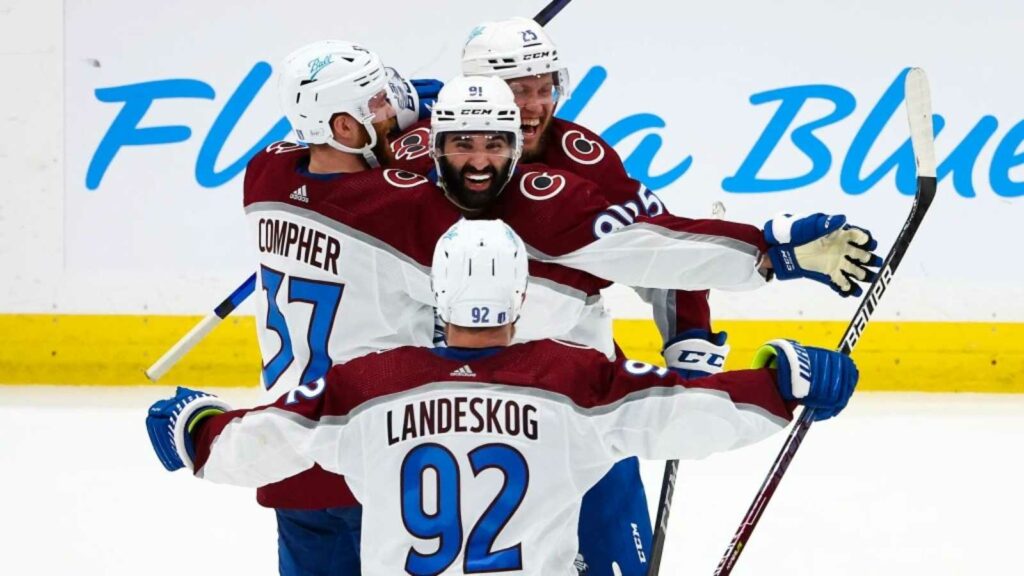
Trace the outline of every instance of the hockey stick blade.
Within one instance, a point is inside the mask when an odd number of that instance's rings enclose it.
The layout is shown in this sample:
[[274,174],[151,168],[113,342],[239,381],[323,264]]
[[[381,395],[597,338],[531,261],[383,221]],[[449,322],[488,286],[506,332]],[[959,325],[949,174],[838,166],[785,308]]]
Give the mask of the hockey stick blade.
[[546,25],[572,0],[552,0],[532,19],[542,26]]
[[[849,355],[857,343],[890,283],[935,196],[937,182],[936,178],[933,128],[929,87],[923,69],[913,68],[907,71],[905,78],[905,101],[917,171],[917,189],[909,215],[887,256],[877,276],[868,289],[839,343],[839,352]],[[730,574],[765,509],[813,422],[813,410],[805,407],[760,488],[716,570],[715,576],[726,576]]]
[[256,277],[254,273],[212,311],[208,314],[166,352],[151,366],[144,372],[148,379],[155,382],[161,378],[183,357],[190,351],[226,317],[239,305],[254,292],[255,288]]

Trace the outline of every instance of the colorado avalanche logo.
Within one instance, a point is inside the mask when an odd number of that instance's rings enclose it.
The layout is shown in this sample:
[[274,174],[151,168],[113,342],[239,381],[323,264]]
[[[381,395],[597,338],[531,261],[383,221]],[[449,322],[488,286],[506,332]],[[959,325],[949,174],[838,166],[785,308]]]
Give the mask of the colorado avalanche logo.
[[396,160],[411,160],[423,157],[429,153],[428,140],[429,142],[429,128],[425,127],[421,127],[407,134],[395,142],[391,144],[392,151]]
[[299,150],[306,149],[307,145],[284,141],[279,141],[271,144],[264,150],[270,154],[281,154]]
[[528,198],[540,201],[552,198],[560,193],[566,187],[566,181],[564,177],[557,174],[553,175],[546,172],[528,172],[521,177],[520,182],[520,187],[522,194]]
[[390,184],[398,188],[411,188],[428,182],[427,178],[418,174],[402,170],[390,169],[386,169],[383,173],[385,180]]
[[605,154],[604,147],[599,142],[589,139],[581,132],[577,130],[570,130],[563,135],[562,142],[563,149],[570,158],[579,163],[588,165],[595,164],[601,161]]

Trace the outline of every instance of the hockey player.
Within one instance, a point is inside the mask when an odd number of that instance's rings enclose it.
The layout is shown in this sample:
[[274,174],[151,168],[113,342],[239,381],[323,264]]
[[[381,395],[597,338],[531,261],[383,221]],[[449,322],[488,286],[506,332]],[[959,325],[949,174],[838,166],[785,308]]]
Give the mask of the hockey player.
[[364,508],[363,575],[496,573],[535,575],[575,574],[576,530],[582,494],[622,458],[633,455],[649,458],[697,458],[751,444],[785,427],[795,402],[813,406],[824,419],[841,412],[856,384],[858,371],[849,357],[785,340],[770,341],[759,352],[753,369],[686,381],[670,370],[620,358],[615,361],[585,346],[550,340],[509,346],[527,287],[526,248],[514,232],[500,221],[460,221],[439,240],[433,256],[432,283],[438,308],[447,325],[448,348],[401,347],[336,366],[324,377],[297,388],[268,407],[236,411],[214,396],[179,387],[177,396],[152,405],[146,423],[156,453],[168,471],[185,467],[206,480],[255,487],[294,475],[314,465],[345,475]]
[[[633,223],[639,215],[656,216],[667,212],[662,202],[652,191],[628,176],[616,151],[586,127],[554,117],[554,108],[569,92],[568,72],[561,65],[558,50],[542,26],[529,18],[514,18],[475,26],[463,48],[462,74],[494,76],[506,80],[513,92],[522,117],[524,162],[536,162],[583,176],[597,184],[596,190],[610,205],[601,224],[608,229]],[[667,365],[692,378],[721,372],[729,351],[726,332],[712,332],[707,292],[640,288],[636,291],[653,306],[655,320],[663,339],[663,354]],[[631,459],[614,468],[606,482],[599,484],[585,502],[581,529],[594,533],[581,533],[585,555],[596,565],[607,566],[592,576],[609,574],[610,559],[620,547],[630,553],[633,547],[633,528],[636,524],[644,548],[650,550],[651,528],[637,462]],[[395,158],[426,162],[428,125],[421,122],[390,144]],[[826,282],[842,296],[861,294],[861,289],[853,279],[841,275]],[[648,569],[636,554],[630,554],[637,561],[623,562],[625,576],[644,575]],[[775,261],[781,279],[794,277],[788,269]],[[405,164],[406,168],[417,171],[416,164]]]
[[[579,174],[599,184],[599,193],[618,209],[609,213],[609,220],[630,224],[638,214],[656,216],[667,211],[655,193],[628,176],[617,152],[595,133],[581,125],[554,117],[554,109],[562,97],[567,97],[570,90],[568,71],[561,65],[558,50],[542,26],[530,19],[514,18],[475,26],[463,49],[462,74],[494,75],[508,82],[522,113],[525,161],[537,162]],[[628,459],[616,465],[585,499],[580,527],[582,565],[593,567],[588,576],[609,576],[613,560],[627,576],[647,576],[646,554],[651,551],[653,530],[637,459]],[[684,291],[641,288],[636,292],[652,306],[654,319],[663,340],[663,355],[668,366],[691,378],[720,373],[729,352],[726,332],[712,332],[707,291]],[[640,537],[641,554],[635,551],[634,533]]]
[[[425,178],[391,169],[372,168],[383,158],[384,136],[395,113],[385,94],[387,73],[377,55],[349,42],[327,41],[311,44],[289,55],[279,69],[279,98],[302,145],[279,141],[251,159],[244,179],[244,205],[259,257],[256,318],[263,363],[261,379],[270,401],[324,375],[332,364],[399,345],[432,345],[433,299],[428,280],[431,245],[460,215]],[[257,494],[260,504],[276,509],[279,535],[279,568],[282,576],[360,574],[358,554],[360,510],[340,477],[315,469],[288,481],[262,487]],[[407,210],[405,202],[421,193],[431,200],[418,210]]]
[[[870,254],[875,242],[862,230],[844,227],[844,218],[819,215],[802,219],[776,219],[763,232],[755,227],[720,221],[695,221],[675,217],[662,210],[650,215],[635,210],[630,227],[620,219],[625,209],[608,201],[602,188],[569,172],[539,165],[514,166],[520,151],[491,153],[501,143],[486,133],[512,121],[509,97],[522,109],[512,90],[499,79],[474,77],[451,80],[435,104],[430,133],[410,132],[422,150],[405,138],[391,148],[398,166],[415,171],[431,172],[455,204],[471,217],[503,218],[524,237],[533,258],[531,273],[545,291],[542,299],[531,299],[518,332],[526,340],[552,334],[555,321],[573,318],[573,305],[580,311],[568,331],[553,331],[559,337],[586,344],[614,356],[611,322],[598,293],[612,281],[635,287],[664,289],[715,286],[725,289],[748,289],[763,284],[767,261],[783,262],[788,260],[775,245],[780,237],[802,245],[801,252],[820,241],[832,245],[815,256],[801,256],[804,263],[830,264],[816,272],[805,271],[802,275],[833,285],[871,278],[867,266],[877,266],[881,259]],[[636,459],[621,462],[585,501],[580,534],[582,555],[596,574],[609,574],[614,560],[626,576],[647,573],[644,551],[637,552],[633,531],[640,534],[642,550],[650,550],[651,524]],[[695,339],[686,339],[691,351],[725,355],[713,347],[700,349]],[[671,363],[691,377],[702,371]],[[691,257],[706,249],[709,261]],[[478,112],[483,109],[493,110],[493,121]],[[466,131],[476,126],[480,132],[471,138]],[[537,306],[548,314],[534,314],[530,307]],[[456,139],[444,137],[450,131],[459,135]],[[533,320],[546,323],[538,328]],[[706,304],[702,295],[696,301]]]
[[[461,214],[426,178],[394,169],[371,169],[373,138],[380,139],[380,120],[391,116],[380,96],[385,76],[377,56],[346,43],[316,43],[292,55],[281,69],[281,102],[298,135],[308,146],[276,142],[250,162],[245,181],[246,210],[258,246],[260,261],[257,321],[264,360],[263,381],[274,399],[322,375],[331,365],[374,351],[404,344],[431,345],[432,303],[427,272],[432,244]],[[587,190],[570,173],[548,175],[557,186],[551,187],[542,174],[516,175],[517,195],[504,195],[501,205],[538,245],[560,262],[536,264],[546,276],[537,280],[533,309],[520,324],[521,335],[530,339],[567,334],[576,340],[597,342],[611,354],[610,330],[592,335],[573,327],[597,325],[583,313],[594,309],[579,286],[605,282],[589,273],[609,273],[611,279],[639,285],[675,285],[687,277],[703,286],[746,288],[764,283],[755,266],[767,246],[756,227],[734,228],[750,242],[692,237],[689,241],[660,237],[637,226],[595,242],[589,231],[552,220],[558,213],[577,213],[576,201],[597,220],[606,204],[590,202]],[[355,539],[360,515],[341,478],[314,467],[297,477],[263,487],[258,494],[260,503],[277,509],[281,574],[339,574],[359,572]],[[475,114],[481,122],[500,122],[507,139],[490,139],[490,159],[509,175],[518,156],[519,130],[518,111],[507,86],[492,78],[497,83],[495,116]],[[465,92],[451,91],[453,104],[434,107],[466,118],[469,85]],[[481,129],[481,125],[466,122],[444,125],[439,114],[439,133]],[[450,140],[452,147],[478,141],[471,135]],[[720,266],[697,270],[708,261]],[[845,255],[847,247],[831,246]]]

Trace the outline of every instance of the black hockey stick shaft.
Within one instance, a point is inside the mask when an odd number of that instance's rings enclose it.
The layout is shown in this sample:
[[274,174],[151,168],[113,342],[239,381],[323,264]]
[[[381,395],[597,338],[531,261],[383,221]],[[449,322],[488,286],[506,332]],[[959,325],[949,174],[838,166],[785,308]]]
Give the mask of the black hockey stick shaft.
[[[916,192],[910,213],[893,246],[890,250],[876,278],[872,283],[857,309],[839,344],[839,351],[848,356],[860,338],[910,244],[935,196],[937,181],[936,177],[931,108],[928,84],[922,69],[908,69],[905,80],[906,105],[918,175]],[[774,462],[716,570],[715,576],[726,576],[730,574],[765,509],[813,422],[813,409],[805,408]]]
[[552,0],[539,12],[537,14],[533,19],[542,26],[544,26],[560,12],[571,0]]
[[648,575],[656,576],[659,571],[666,538],[668,522],[672,504],[679,464],[679,460],[667,460],[665,464],[662,484],[651,549],[649,556],[649,562]]

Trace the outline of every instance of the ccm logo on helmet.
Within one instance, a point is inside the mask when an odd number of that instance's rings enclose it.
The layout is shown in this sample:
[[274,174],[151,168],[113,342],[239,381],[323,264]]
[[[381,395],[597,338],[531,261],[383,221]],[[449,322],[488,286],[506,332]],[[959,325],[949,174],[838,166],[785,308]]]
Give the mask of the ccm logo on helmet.
[[551,55],[551,51],[536,52],[538,53],[526,54],[522,56],[523,60],[530,60],[549,57]]
[[493,114],[493,109],[464,109],[460,112],[465,115],[489,115]]
[[520,184],[520,188],[523,195],[531,199],[540,201],[552,198],[560,193],[566,187],[566,179],[561,175],[556,174],[552,175],[545,172],[528,172],[521,177]]
[[601,161],[605,154],[604,148],[599,142],[589,139],[581,132],[577,130],[570,130],[563,135],[562,142],[563,149],[570,158],[579,163],[588,165],[595,164]]

